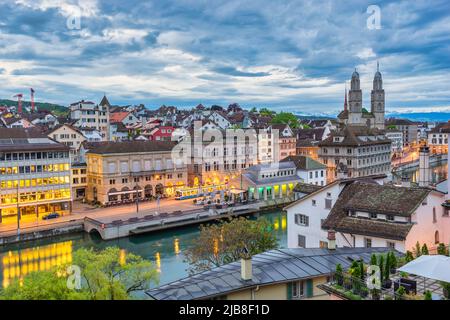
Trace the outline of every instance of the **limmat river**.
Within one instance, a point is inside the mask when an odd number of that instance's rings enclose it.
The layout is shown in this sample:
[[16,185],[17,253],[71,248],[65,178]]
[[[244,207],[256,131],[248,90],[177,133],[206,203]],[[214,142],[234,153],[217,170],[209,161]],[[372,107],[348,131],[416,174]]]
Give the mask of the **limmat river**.
[[[447,160],[442,160],[444,161],[437,162],[430,165],[431,173],[431,182],[436,184],[446,179],[448,175]],[[411,182],[417,182],[419,178],[419,168],[418,167],[409,169],[399,172],[392,177],[395,182],[401,182],[402,172],[407,175]]]
[[[188,265],[184,260],[184,251],[199,234],[199,225],[180,228],[108,241],[104,241],[98,236],[82,233],[73,234],[0,247],[0,278],[2,286],[6,287],[12,279],[20,278],[34,270],[47,270],[54,266],[72,261],[72,252],[78,248],[88,248],[103,249],[109,246],[118,246],[124,255],[129,252],[139,255],[153,262],[159,273],[159,284],[164,284],[179,279],[188,275],[187,269]],[[253,219],[267,218],[273,226],[273,231],[276,235],[280,247],[286,247],[287,241],[287,227],[286,214],[281,211],[268,212],[249,217]]]

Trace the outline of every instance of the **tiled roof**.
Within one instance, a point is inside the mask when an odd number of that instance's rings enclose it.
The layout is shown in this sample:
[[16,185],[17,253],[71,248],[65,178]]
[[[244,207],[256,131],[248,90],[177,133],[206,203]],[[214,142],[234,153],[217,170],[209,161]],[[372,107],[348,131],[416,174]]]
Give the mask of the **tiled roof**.
[[276,249],[252,256],[252,279],[247,281],[241,280],[241,266],[240,261],[234,262],[175,281],[147,291],[146,292],[149,296],[157,300],[183,300],[204,299],[221,296],[234,292],[259,286],[303,280],[331,274],[335,271],[337,264],[341,264],[344,270],[348,269],[354,260],[362,260],[368,264],[373,253],[386,253],[392,250],[385,248],[337,248],[333,250],[314,248],[295,248],[291,249]]
[[309,157],[300,155],[295,155],[297,156],[289,156],[281,160],[281,162],[291,161],[296,165],[297,169],[306,170],[326,169],[326,165],[323,164]]
[[167,152],[172,150],[176,143],[169,141],[125,141],[123,142],[106,142],[94,147],[95,148],[90,149],[88,153],[99,154],[105,154],[128,153],[134,153],[157,152]]
[[323,188],[323,186],[316,185],[303,183],[299,183],[295,186],[294,191],[294,192],[298,192],[306,194],[310,194],[319,190]]
[[[330,133],[329,137],[319,143],[319,146],[361,146],[366,145],[385,144],[389,144],[393,142],[385,136],[384,137],[384,132],[377,129],[372,129],[365,126],[345,126],[342,130],[334,131]],[[376,140],[372,140],[368,139],[366,142],[359,137],[364,137],[377,137]],[[338,137],[337,136],[345,138],[340,142],[334,141],[334,137]],[[383,135],[383,138],[378,138],[379,135]]]
[[419,207],[432,189],[422,188],[409,188],[375,184],[360,181],[356,181],[348,185],[344,188],[323,225],[324,228],[332,228],[340,232],[379,237],[398,240],[404,240],[412,226],[412,223],[401,223],[382,220],[353,217],[348,215],[349,210],[373,213],[389,214],[408,217]]

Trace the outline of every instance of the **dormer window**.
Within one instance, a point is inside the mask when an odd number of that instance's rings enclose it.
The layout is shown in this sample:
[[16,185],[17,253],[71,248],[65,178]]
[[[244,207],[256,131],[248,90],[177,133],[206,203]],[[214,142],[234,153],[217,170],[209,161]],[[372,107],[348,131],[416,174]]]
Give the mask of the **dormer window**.
[[353,210],[349,210],[348,213],[348,215],[353,217],[356,216],[356,212]]
[[394,221],[394,216],[392,215],[387,215],[386,218],[388,221]]
[[370,213],[370,218],[373,219],[377,219],[377,214],[375,213]]

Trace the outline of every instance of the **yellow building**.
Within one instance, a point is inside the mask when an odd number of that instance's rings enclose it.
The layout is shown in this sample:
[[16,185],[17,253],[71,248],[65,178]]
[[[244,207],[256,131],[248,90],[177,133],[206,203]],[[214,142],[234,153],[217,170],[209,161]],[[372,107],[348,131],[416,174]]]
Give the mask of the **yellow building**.
[[0,224],[11,223],[17,223],[19,210],[20,221],[36,221],[51,213],[56,213],[63,215],[70,213],[72,199],[71,192],[69,147],[54,141],[32,128],[27,129],[17,128],[0,128]]
[[102,143],[92,149],[86,154],[87,168],[87,180],[86,197],[88,201],[103,203],[122,201],[134,201],[138,195],[142,199],[160,195],[174,196],[177,188],[181,188],[187,184],[187,169],[185,163],[176,163],[172,157],[172,153],[175,143],[167,141],[126,141],[122,142],[108,142]]

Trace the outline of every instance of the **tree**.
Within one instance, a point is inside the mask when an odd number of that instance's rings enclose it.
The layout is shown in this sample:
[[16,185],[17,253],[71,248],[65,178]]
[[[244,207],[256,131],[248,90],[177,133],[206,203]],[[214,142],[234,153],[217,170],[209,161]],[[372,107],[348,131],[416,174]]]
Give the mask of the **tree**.
[[133,292],[147,289],[151,282],[157,282],[157,272],[149,261],[145,261],[142,257],[129,253],[125,257],[120,254],[120,248],[110,247],[98,253],[92,249],[80,249],[74,252],[72,265],[80,268],[81,288],[73,289],[69,288],[68,283],[69,277],[75,275],[67,271],[68,265],[46,271],[34,271],[25,276],[22,281],[16,280],[0,293],[0,299],[43,300],[73,300],[77,299],[90,300],[113,300],[133,298]]
[[421,254],[421,248],[419,243],[417,240],[415,247],[415,254],[416,258],[420,256]]
[[260,115],[263,116],[268,116],[272,117],[275,116],[276,112],[272,110],[270,110],[267,108],[261,108],[259,111]]
[[294,114],[286,112],[281,112],[277,114],[276,114],[271,121],[272,124],[290,124],[288,125],[292,128],[297,128],[299,127],[299,123],[298,119]]
[[243,256],[243,251],[246,250],[249,256],[277,248],[277,240],[275,235],[272,231],[272,227],[269,221],[265,219],[252,220],[242,217],[230,219],[219,223],[200,227],[200,234],[193,242],[190,248],[185,251],[186,260],[190,265],[189,272],[194,273],[202,271],[241,259]]
[[429,252],[426,244],[423,244],[421,251],[422,255],[429,255]]
[[447,251],[446,247],[444,243],[441,243],[438,245],[437,252],[439,255],[447,255]]
[[47,271],[35,271],[28,274],[22,280],[16,279],[6,288],[0,292],[0,300],[71,300],[88,299],[88,294],[84,291],[77,291],[69,289],[67,285],[67,279],[64,277],[58,276],[58,269],[55,268]]
[[252,107],[250,111],[248,112],[252,113],[256,113],[257,111],[256,107]]
[[148,289],[151,282],[158,283],[158,277],[157,272],[151,262],[131,253],[127,253],[125,259],[121,259],[120,249],[116,247],[109,247],[102,251],[97,252],[92,249],[79,249],[74,254],[74,264],[78,265],[82,270],[81,275],[90,299],[95,300],[121,300],[130,298],[134,292]]

